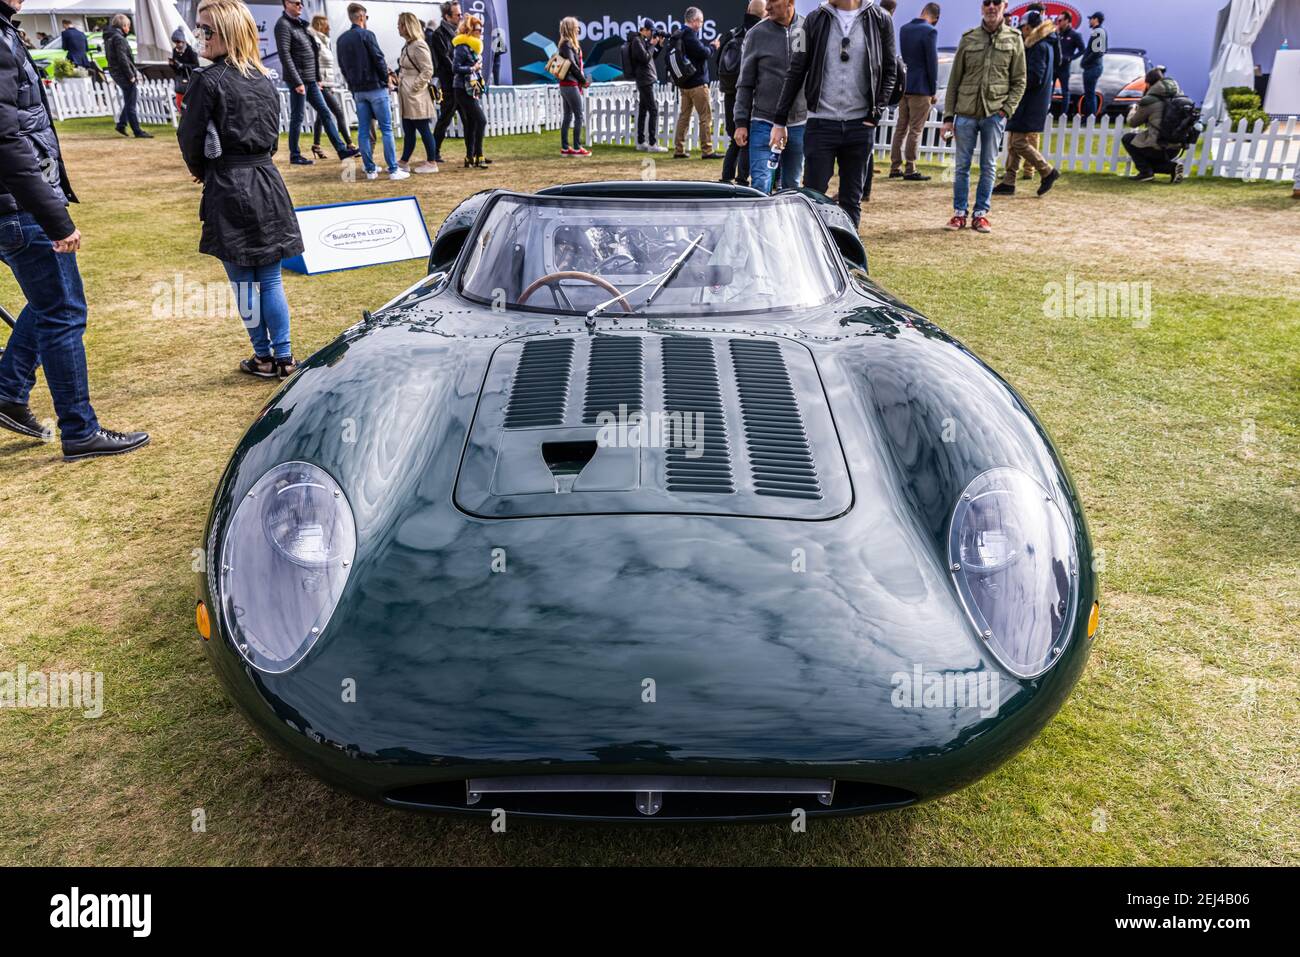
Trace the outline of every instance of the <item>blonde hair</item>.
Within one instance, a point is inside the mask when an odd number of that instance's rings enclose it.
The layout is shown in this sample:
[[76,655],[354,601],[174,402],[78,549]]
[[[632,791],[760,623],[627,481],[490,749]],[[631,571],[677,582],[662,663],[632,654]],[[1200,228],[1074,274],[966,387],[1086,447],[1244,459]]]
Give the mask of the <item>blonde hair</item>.
[[579,29],[579,22],[575,17],[567,16],[561,20],[559,25],[560,41],[569,40],[572,45],[576,47],[579,45],[578,33]]
[[196,13],[208,12],[216,34],[220,37],[227,50],[227,62],[247,78],[254,70],[266,77],[270,73],[261,63],[258,45],[259,37],[257,25],[248,7],[239,0],[201,0]]
[[467,35],[471,34],[476,29],[482,29],[483,23],[483,18],[471,14],[463,17],[458,28],[458,33]]
[[399,15],[398,22],[398,33],[409,42],[414,42],[423,38],[423,27],[417,16],[410,12],[404,12]]
[[320,33],[322,24],[328,29],[329,27],[329,22],[328,17],[322,14],[318,14],[312,17],[310,27]]

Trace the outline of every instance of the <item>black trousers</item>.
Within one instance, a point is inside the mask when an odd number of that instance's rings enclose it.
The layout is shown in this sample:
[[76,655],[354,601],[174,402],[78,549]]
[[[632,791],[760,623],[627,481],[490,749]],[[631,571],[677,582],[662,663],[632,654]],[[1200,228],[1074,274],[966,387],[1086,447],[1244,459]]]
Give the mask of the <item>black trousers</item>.
[[129,125],[134,134],[141,134],[141,129],[137,113],[138,95],[138,83],[119,84],[123,100],[123,107],[115,125],[119,131],[124,129]]
[[478,98],[473,96],[466,90],[462,88],[455,91],[456,109],[460,115],[464,131],[464,138],[467,158],[472,161],[482,155],[482,146],[486,125],[486,117]]
[[456,97],[453,89],[451,76],[447,76],[440,79],[440,88],[443,94],[443,99],[440,105],[439,114],[433,132],[437,157],[441,158],[442,145],[449,127],[457,112]]
[[867,164],[875,134],[875,128],[866,126],[860,120],[846,122],[809,118],[805,130],[805,164],[804,185],[826,194],[833,171],[838,167],[839,179],[839,204],[856,225],[860,225],[862,196]]
[[735,142],[735,128],[734,110],[736,101],[736,92],[724,92],[724,109],[725,127],[730,141],[724,157],[721,179],[725,182],[733,181],[741,185],[749,185],[749,154],[748,147],[739,147]]
[[638,95],[637,118],[637,145],[657,145],[657,135],[659,116],[654,84],[646,83],[637,85]]
[[1176,161],[1182,150],[1169,149],[1154,147],[1135,147],[1131,144],[1138,134],[1133,131],[1122,136],[1122,143],[1132,159],[1139,173],[1172,174],[1176,171]]

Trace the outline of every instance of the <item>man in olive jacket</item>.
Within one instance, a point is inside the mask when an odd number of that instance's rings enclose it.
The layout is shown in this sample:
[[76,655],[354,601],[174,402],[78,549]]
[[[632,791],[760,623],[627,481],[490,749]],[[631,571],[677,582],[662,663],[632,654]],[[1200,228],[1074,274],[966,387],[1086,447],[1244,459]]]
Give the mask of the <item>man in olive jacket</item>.
[[1158,174],[1169,174],[1173,183],[1182,182],[1184,170],[1178,158],[1183,146],[1163,142],[1159,136],[1169,100],[1182,94],[1175,80],[1166,77],[1161,69],[1155,68],[1146,74],[1147,92],[1131,111],[1125,123],[1131,129],[1122,136],[1122,143],[1132,159],[1137,172],[1136,182],[1150,182]]
[[997,172],[997,162],[1008,118],[1017,110],[1026,88],[1026,56],[1021,34],[1007,23],[1005,17],[1006,3],[985,1],[981,25],[963,34],[955,54],[947,87],[942,134],[945,140],[956,138],[954,197],[954,215],[947,224],[949,231],[966,229],[969,213],[970,170],[977,140],[980,148],[980,173],[972,225],[977,232],[986,233],[992,231],[988,218]]

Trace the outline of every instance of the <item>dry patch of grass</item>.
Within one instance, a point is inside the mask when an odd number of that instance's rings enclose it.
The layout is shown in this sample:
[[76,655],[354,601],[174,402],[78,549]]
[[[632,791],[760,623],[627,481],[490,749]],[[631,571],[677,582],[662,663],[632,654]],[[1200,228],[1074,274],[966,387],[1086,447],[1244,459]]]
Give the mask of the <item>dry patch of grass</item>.
[[[213,487],[238,437],[274,388],[233,371],[249,346],[238,323],[152,314],[158,284],[223,281],[220,264],[198,254],[197,194],[168,139],[125,142],[99,121],[67,124],[63,138],[81,204],[73,213],[88,242],[81,262],[92,310],[87,343],[95,408],[109,427],[150,429],[155,442],[142,453],[71,467],[58,461],[55,449],[0,437],[0,667],[105,671],[107,713],[94,722],[62,711],[0,711],[0,861],[32,863],[719,863],[764,864],[1296,863],[1297,623],[1300,619],[1300,524],[1296,276],[1300,274],[1300,209],[1283,186],[1199,182],[1142,187],[1107,177],[1070,175],[1043,201],[1029,194],[995,204],[993,235],[947,234],[948,186],[878,181],[862,227],[876,277],[988,358],[1038,409],[1075,472],[1104,561],[1104,628],[1088,672],[1062,713],[1018,759],[962,793],[906,812],[819,824],[800,837],[781,827],[649,829],[512,825],[510,835],[493,837],[481,824],[406,816],[335,793],[264,747],[231,708],[209,673],[193,635],[190,570]],[[557,134],[491,140],[491,170],[448,169],[402,182],[344,182],[336,163],[282,169],[297,204],[415,193],[432,228],[468,193],[497,185],[526,190],[564,181],[642,177],[647,159],[629,149],[599,149],[589,161],[558,157]],[[296,351],[305,356],[420,275],[421,262],[309,278],[287,276]],[[1079,280],[1150,282],[1153,311],[1148,327],[1117,319],[1046,319],[1044,286],[1072,271]],[[658,177],[716,178],[719,164],[660,159]],[[0,271],[0,303],[20,303],[8,274]],[[191,809],[206,809],[208,833],[191,833]],[[47,416],[49,399],[39,384],[33,405]]]

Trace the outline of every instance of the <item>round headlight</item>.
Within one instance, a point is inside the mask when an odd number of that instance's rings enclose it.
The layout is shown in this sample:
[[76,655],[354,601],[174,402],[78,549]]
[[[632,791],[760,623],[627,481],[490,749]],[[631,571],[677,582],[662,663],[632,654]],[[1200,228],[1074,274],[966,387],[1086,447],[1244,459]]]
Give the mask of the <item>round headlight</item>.
[[310,463],[292,462],[275,466],[257,481],[237,506],[225,533],[219,577],[219,604],[240,654],[254,667],[269,674],[287,671],[302,659],[322,633],[337,604],[355,556],[356,536],[354,516],[340,487],[325,471]]
[[1076,609],[1078,586],[1078,564],[1076,540],[1071,520],[1045,488],[1019,469],[999,468],[980,474],[968,485],[954,509],[949,538],[949,559],[954,581],[966,611],[987,645],[1003,666],[1018,677],[1033,678],[1045,672],[1063,652]]

